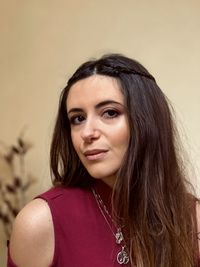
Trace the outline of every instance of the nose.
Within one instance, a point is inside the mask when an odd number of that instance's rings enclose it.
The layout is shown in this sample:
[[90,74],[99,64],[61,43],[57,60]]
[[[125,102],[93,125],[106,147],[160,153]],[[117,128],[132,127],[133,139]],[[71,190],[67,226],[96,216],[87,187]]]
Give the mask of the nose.
[[91,119],[88,119],[84,124],[82,129],[81,136],[84,141],[88,143],[90,143],[95,140],[99,138],[100,136],[100,131],[99,129],[96,121]]

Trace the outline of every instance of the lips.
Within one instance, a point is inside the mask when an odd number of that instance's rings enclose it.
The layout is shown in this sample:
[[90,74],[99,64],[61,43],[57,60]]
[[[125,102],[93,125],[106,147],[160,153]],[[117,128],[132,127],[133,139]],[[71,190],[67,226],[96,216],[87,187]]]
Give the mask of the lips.
[[84,152],[85,157],[89,160],[94,160],[103,159],[106,154],[108,151],[109,150],[99,149],[94,149],[92,150],[88,150]]

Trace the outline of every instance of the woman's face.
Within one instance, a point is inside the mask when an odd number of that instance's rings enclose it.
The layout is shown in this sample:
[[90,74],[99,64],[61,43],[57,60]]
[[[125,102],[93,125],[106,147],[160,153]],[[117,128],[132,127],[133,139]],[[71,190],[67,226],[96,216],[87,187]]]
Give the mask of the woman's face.
[[75,83],[70,89],[67,99],[67,110],[68,116],[71,126],[71,134],[73,145],[82,163],[92,177],[102,180],[109,185],[112,186],[115,180],[116,173],[119,169],[125,153],[127,149],[129,141],[129,129],[126,109],[124,105],[124,98],[117,82],[115,79],[108,76],[98,75],[94,75],[87,78],[83,79]]

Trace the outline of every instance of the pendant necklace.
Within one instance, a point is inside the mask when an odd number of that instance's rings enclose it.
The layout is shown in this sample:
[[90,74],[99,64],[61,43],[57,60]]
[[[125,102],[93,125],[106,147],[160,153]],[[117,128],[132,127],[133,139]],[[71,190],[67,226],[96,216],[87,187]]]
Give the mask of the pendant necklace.
[[113,225],[115,225],[114,221],[107,208],[100,196],[95,190],[96,189],[92,188],[92,192],[94,196],[99,209],[106,222],[115,238],[116,243],[120,245],[121,246],[121,250],[118,252],[117,257],[117,262],[121,265],[125,265],[129,263],[129,256],[127,250],[127,249],[121,227],[116,227],[116,233],[114,233],[113,229],[106,216],[108,216],[110,219]]

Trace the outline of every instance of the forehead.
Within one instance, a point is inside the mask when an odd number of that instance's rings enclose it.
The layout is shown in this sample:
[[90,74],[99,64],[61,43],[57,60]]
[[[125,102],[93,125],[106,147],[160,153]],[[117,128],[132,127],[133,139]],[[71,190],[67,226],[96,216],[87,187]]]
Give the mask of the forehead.
[[76,106],[77,107],[85,105],[95,105],[100,102],[107,100],[113,100],[122,104],[124,103],[124,98],[120,88],[119,83],[116,79],[108,76],[98,75],[94,75],[87,78],[80,80],[77,82],[70,88],[66,103],[67,105],[67,109],[69,109]]

